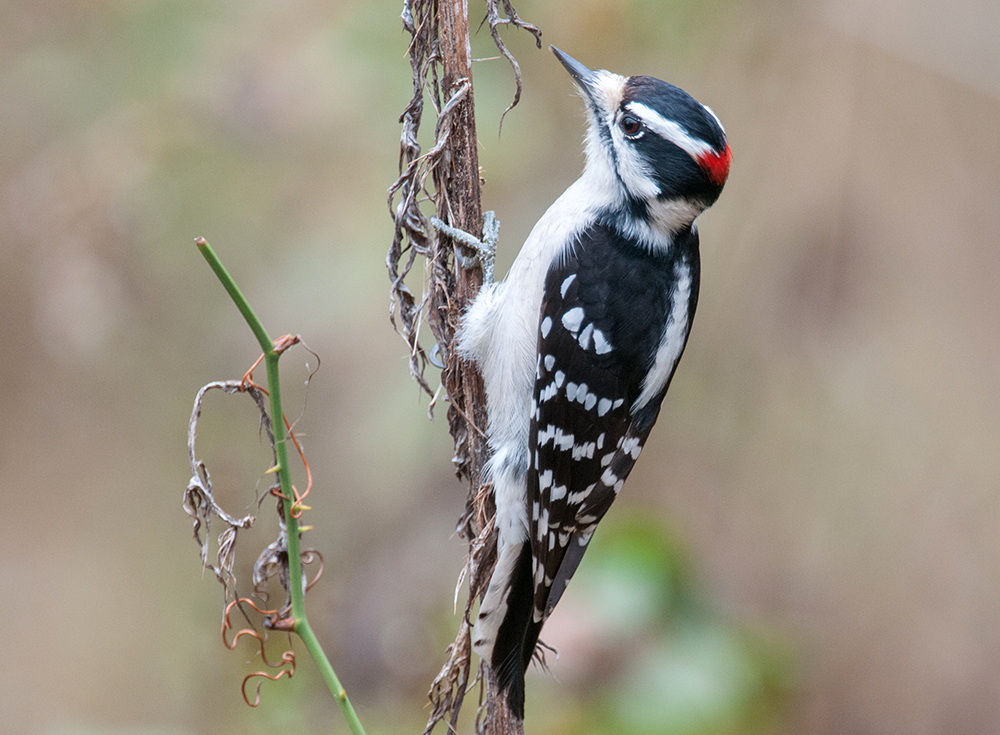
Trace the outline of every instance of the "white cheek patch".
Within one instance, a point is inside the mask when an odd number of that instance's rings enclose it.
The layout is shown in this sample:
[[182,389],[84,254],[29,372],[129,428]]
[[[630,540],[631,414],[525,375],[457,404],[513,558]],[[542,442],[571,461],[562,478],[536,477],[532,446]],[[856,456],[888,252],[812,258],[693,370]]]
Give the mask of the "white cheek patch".
[[708,154],[714,153],[714,149],[706,142],[693,137],[680,125],[676,122],[665,118],[653,109],[642,103],[633,101],[628,104],[626,108],[641,119],[650,130],[682,149],[696,161]]
[[618,126],[612,120],[609,124],[617,159],[617,171],[620,178],[626,188],[633,197],[641,199],[654,199],[660,195],[660,189],[653,172],[637,151],[625,138]]

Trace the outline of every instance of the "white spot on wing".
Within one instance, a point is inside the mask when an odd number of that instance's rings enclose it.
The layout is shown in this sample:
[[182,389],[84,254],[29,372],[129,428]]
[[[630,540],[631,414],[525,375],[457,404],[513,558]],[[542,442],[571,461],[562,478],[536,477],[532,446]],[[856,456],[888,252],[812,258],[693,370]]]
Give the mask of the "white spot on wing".
[[569,331],[575,335],[578,333],[582,322],[584,318],[584,310],[580,307],[576,307],[566,312],[562,317],[561,321],[563,326]]
[[551,470],[547,470],[539,475],[539,489],[544,490],[548,488],[552,485],[553,474]]
[[624,441],[622,447],[623,451],[630,454],[633,459],[637,459],[641,450],[641,443],[639,439],[631,436]]
[[542,321],[540,327],[541,334],[543,338],[547,338],[551,330],[552,325],[552,321],[550,317],[546,316]]
[[581,504],[588,497],[592,490],[596,487],[596,483],[593,483],[581,491],[569,494],[567,498],[567,502],[569,505],[576,506]]
[[605,354],[611,351],[612,347],[610,343],[606,338],[604,334],[601,330],[595,329],[593,333],[593,340],[596,353],[600,355]]
[[570,449],[574,446],[575,438],[574,434],[564,434],[561,429],[557,429],[554,441],[554,447],[559,449],[562,451],[566,451]]
[[551,424],[549,424],[542,430],[537,432],[536,442],[537,446],[542,447],[555,437],[556,433],[555,427]]
[[554,355],[546,355],[544,359],[544,363],[547,370],[551,370],[554,366],[556,359]]
[[557,393],[558,389],[556,381],[554,381],[540,391],[539,398],[540,402],[545,402],[552,398]]
[[598,416],[603,416],[608,413],[612,406],[612,401],[606,398],[603,398],[598,401],[597,410]]
[[570,286],[575,279],[577,274],[572,274],[563,280],[560,289],[561,295],[564,299]]
[[587,350],[590,346],[591,337],[594,331],[593,324],[588,324],[583,330],[579,337],[578,341],[582,349]]

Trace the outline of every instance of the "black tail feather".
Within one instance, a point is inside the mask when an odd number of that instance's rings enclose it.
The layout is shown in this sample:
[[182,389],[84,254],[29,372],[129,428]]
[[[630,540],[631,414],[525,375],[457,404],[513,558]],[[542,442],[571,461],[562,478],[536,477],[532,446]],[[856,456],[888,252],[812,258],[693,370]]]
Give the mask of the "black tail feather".
[[535,622],[530,620],[526,629],[522,646],[522,660],[523,670],[526,671],[531,662],[534,655],[538,640],[544,621]]
[[525,652],[526,632],[529,627],[536,627],[532,624],[533,598],[532,558],[530,543],[526,541],[523,545],[511,578],[511,586],[507,600],[508,608],[498,631],[490,663],[499,689],[504,692],[510,709],[518,718],[523,720],[525,695],[524,674],[530,660],[539,631],[535,631],[530,650]]

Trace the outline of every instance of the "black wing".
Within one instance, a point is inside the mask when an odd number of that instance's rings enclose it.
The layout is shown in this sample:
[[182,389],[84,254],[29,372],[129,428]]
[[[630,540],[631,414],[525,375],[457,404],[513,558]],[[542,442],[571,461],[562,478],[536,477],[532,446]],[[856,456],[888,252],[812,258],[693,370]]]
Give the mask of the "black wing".
[[[675,298],[687,298],[681,340],[686,340],[697,297],[697,235],[692,233],[686,245],[669,256],[657,257],[625,241],[609,228],[597,226],[584,233],[572,253],[548,272],[541,311],[535,387],[531,421],[531,462],[528,479],[529,519],[535,609],[524,647],[525,665],[533,652],[539,629],[558,601],[581,560],[594,529],[620,491],[654,423],[676,361],[670,367],[661,390],[636,411],[635,404],[666,332]],[[678,262],[682,262],[696,285],[681,295],[676,288]]]

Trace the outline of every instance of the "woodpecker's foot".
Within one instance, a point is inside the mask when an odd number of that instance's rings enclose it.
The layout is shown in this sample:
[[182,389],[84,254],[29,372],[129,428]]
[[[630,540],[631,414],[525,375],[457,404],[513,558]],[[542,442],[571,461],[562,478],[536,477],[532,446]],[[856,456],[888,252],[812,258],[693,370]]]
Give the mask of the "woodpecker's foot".
[[455,252],[457,261],[464,268],[469,269],[478,265],[482,266],[484,285],[488,285],[494,283],[494,267],[496,250],[499,236],[499,223],[493,211],[486,211],[483,218],[483,240],[479,239],[467,232],[447,225],[436,217],[431,217],[430,222],[437,229],[455,241],[469,248],[476,253],[472,256],[467,256],[458,248]]

